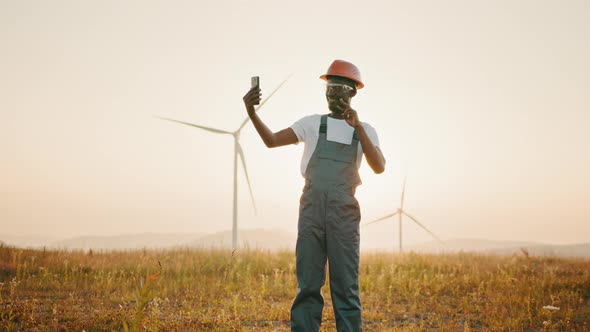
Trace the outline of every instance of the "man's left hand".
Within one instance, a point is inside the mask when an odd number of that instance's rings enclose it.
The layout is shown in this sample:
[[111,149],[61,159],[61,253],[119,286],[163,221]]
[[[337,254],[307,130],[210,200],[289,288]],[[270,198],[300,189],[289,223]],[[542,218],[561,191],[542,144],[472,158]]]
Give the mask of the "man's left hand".
[[361,123],[358,117],[358,115],[356,111],[350,107],[351,106],[342,99],[340,99],[340,103],[341,105],[339,108],[343,111],[342,114],[345,120],[351,127],[356,128],[361,125]]

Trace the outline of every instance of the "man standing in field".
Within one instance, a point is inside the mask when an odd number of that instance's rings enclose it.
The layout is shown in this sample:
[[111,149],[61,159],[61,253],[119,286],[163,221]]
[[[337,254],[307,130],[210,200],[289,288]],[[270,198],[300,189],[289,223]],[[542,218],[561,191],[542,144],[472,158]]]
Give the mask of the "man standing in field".
[[300,201],[296,255],[296,268],[298,288],[291,310],[291,330],[307,332],[319,331],[324,303],[320,288],[325,284],[326,264],[328,260],[331,293],[338,331],[361,331],[361,308],[358,283],[359,261],[359,237],[360,210],[358,202],[354,196],[356,187],[361,183],[358,171],[363,154],[372,170],[378,174],[384,172],[385,160],[380,150],[377,133],[369,124],[360,122],[357,112],[350,105],[351,99],[363,85],[358,67],[348,62],[336,59],[331,65],[326,74],[319,77],[327,82],[325,93],[330,114],[305,116],[290,127],[275,133],[266,126],[255,112],[255,107],[261,100],[260,87],[253,87],[243,98],[249,116],[255,128],[267,147],[271,148],[304,142],[305,146],[300,170],[306,181]]

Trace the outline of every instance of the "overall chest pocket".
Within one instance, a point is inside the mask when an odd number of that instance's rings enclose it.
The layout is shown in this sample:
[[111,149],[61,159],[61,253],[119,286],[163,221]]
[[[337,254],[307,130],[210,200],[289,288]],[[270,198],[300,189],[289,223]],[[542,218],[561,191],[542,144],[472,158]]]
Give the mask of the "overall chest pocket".
[[318,157],[322,159],[327,159],[347,163],[352,163],[356,161],[356,142],[353,141],[353,144],[349,145],[335,142],[331,142],[327,141],[325,145],[319,152]]

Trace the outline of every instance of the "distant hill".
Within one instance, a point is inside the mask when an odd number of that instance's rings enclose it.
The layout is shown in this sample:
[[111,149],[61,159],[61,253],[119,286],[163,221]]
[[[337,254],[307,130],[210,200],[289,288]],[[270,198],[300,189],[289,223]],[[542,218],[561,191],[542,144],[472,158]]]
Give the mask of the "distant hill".
[[[178,233],[157,233],[121,235],[115,236],[84,236],[58,241],[49,246],[51,248],[88,250],[89,249],[102,250],[114,250],[137,249],[145,248],[152,249],[157,249],[181,247],[204,248],[231,248],[232,244],[232,231],[223,231],[211,234],[195,233],[190,234]],[[254,229],[250,230],[242,230],[238,232],[239,248],[263,249],[272,250],[290,249],[294,251],[296,239],[295,236],[287,232],[278,230]]]
[[521,241],[498,241],[478,239],[452,239],[444,241],[445,245],[434,241],[421,244],[409,245],[403,249],[412,250],[418,252],[443,252],[474,251],[484,251],[508,248],[513,248],[525,246],[531,246],[542,245],[538,243]]
[[454,239],[445,241],[446,247],[437,242],[430,242],[417,245],[407,246],[404,250],[409,251],[434,253],[457,252],[461,251],[468,252],[474,252],[504,255],[510,255],[515,254],[524,255],[525,250],[530,256],[548,256],[585,258],[590,259],[590,243],[566,245],[556,245],[530,242],[510,241],[495,241],[475,239]]
[[12,246],[24,248],[40,248],[44,246],[47,246],[52,243],[61,239],[61,238],[53,236],[37,235],[18,235],[0,234],[0,241],[6,246]]
[[112,236],[81,236],[55,242],[49,246],[53,248],[74,249],[81,249],[85,250],[92,249],[114,250],[135,249],[139,249],[143,248],[154,249],[168,248],[187,245],[187,243],[192,242],[201,237],[204,233],[145,233],[141,234],[132,234]]
[[[200,233],[151,233],[110,236],[82,236],[47,243],[48,238],[41,236],[12,236],[0,235],[0,242],[5,246],[39,248],[44,246],[48,248],[71,249],[119,250],[132,249],[158,249],[182,247],[201,248],[232,248],[232,232],[228,230],[210,234]],[[540,243],[520,241],[496,241],[477,239],[453,239],[445,241],[445,247],[436,241],[420,244],[404,246],[404,252],[435,253],[443,253],[470,252],[506,255],[520,255],[543,256],[574,257],[590,259],[590,243],[566,245],[555,245]],[[282,230],[272,229],[250,229],[238,231],[239,248],[274,250],[295,250],[296,235]],[[361,250],[363,252],[382,249],[370,247],[370,243],[365,242]],[[392,246],[385,251],[390,251],[396,246]]]
[[516,253],[524,254],[523,249],[531,256],[549,256],[564,257],[581,258],[590,259],[590,242],[585,244],[561,245],[548,245],[526,246],[515,248],[509,248],[497,249],[490,251],[492,253],[508,255]]
[[[238,248],[260,249],[275,250],[294,250],[296,241],[295,235],[281,230],[255,229],[238,231]],[[191,247],[202,248],[231,248],[232,244],[232,231],[223,231],[204,236],[189,244]]]

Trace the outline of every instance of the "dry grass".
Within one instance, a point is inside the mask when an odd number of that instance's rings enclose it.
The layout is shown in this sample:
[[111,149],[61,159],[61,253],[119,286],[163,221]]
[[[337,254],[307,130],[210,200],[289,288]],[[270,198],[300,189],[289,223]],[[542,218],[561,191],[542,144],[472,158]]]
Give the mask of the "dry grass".
[[[137,251],[127,252],[79,252],[28,250],[0,247],[0,331],[124,331],[289,331],[289,309],[296,290],[294,256],[292,252],[273,253],[257,251],[238,251],[234,256],[230,251],[212,250]],[[590,261],[551,258],[486,256],[471,254],[437,255],[395,254],[364,254],[361,259],[361,296],[363,304],[363,324],[366,331],[590,331]],[[326,301],[322,331],[335,331],[335,325],[327,285],[324,290]],[[560,310],[542,309],[549,304]]]

